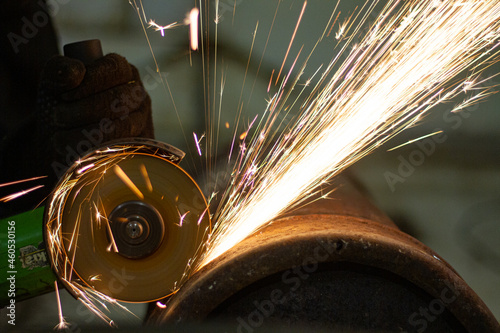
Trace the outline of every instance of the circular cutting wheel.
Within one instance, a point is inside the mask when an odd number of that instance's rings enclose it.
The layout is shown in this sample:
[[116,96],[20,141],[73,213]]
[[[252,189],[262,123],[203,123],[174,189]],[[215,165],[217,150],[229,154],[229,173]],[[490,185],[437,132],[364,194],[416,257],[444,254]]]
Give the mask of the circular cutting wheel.
[[[60,258],[70,262],[73,280],[78,279],[88,286],[118,300],[130,302],[148,302],[162,298],[172,293],[185,276],[186,270],[198,253],[210,229],[209,215],[206,201],[198,186],[186,172],[156,150],[152,153],[141,148],[134,147],[125,151],[105,150],[86,157],[78,167],[72,169],[59,187],[63,194],[54,194],[61,219],[48,219],[47,230],[61,242]],[[67,268],[59,267],[56,271],[63,280],[68,279]]]

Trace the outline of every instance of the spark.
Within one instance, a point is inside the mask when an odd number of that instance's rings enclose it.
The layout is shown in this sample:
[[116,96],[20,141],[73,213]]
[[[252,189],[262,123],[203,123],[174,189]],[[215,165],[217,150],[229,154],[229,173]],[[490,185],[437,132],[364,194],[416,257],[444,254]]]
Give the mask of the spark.
[[39,185],[29,189],[20,191],[13,194],[8,195],[4,197],[0,198],[0,202],[8,202],[12,200],[16,199],[31,192],[43,187],[45,186],[43,185]]
[[205,215],[208,211],[209,207],[207,207],[200,216],[197,222],[197,225],[200,225]]
[[157,301],[156,304],[159,308],[165,309],[166,307],[167,306],[159,301]]
[[179,218],[179,223],[177,225],[180,227],[182,227],[184,220],[188,213],[190,213],[190,211],[188,211],[183,214],[181,214],[178,210]]
[[331,22],[330,29],[328,31],[327,35],[325,36],[329,37],[333,28],[334,27],[336,22],[337,22],[338,17],[339,17],[341,13],[340,10],[337,14],[337,15],[334,20],[332,24]]
[[[140,145],[134,146],[117,144],[112,147],[97,151],[95,155],[84,159],[75,164],[63,177],[50,200],[46,204],[47,217],[46,228],[46,245],[51,265],[66,288],[71,293],[96,316],[105,321],[111,326],[115,326],[113,320],[107,316],[105,312],[109,311],[109,307],[113,306],[134,316],[132,312],[112,298],[82,282],[75,272],[74,264],[76,251],[78,247],[79,228],[82,223],[95,223],[100,227],[100,223],[106,223],[105,231],[111,238],[109,250],[117,250],[110,228],[106,212],[97,208],[101,205],[97,187],[109,168],[113,168],[120,162],[138,152],[146,154],[157,155],[157,151]],[[91,219],[85,221],[82,217],[83,213],[81,205],[78,209],[75,225],[69,236],[62,232],[62,221],[65,209],[69,206],[74,205],[75,196],[84,195],[80,191],[82,187],[87,187],[88,191],[82,202],[86,202],[85,206],[92,207]],[[101,275],[92,275],[87,278],[90,284],[101,279]],[[98,199],[91,199],[95,192]],[[90,164],[94,165],[90,168],[86,168]],[[79,172],[83,166],[84,172]],[[87,177],[91,172],[93,177]]]
[[140,167],[140,171],[142,175],[147,187],[149,192],[153,192],[153,187],[150,179],[145,165],[143,164],[141,164]]
[[175,22],[165,26],[158,25],[155,21],[151,19],[148,23],[149,27],[154,27],[155,29],[155,31],[160,31],[162,37],[164,37],[164,30],[170,29],[180,25],[176,22]]
[[185,25],[189,25],[190,33],[190,46],[191,50],[195,51],[198,50],[198,27],[199,9],[197,8],[193,8],[188,15],[185,21]]
[[276,78],[276,80],[275,85],[278,81],[284,66],[289,53],[294,40],[299,26],[306,8],[307,2],[308,1],[304,1],[303,5],[293,33],[291,39],[289,43],[288,48],[285,54],[285,56],[280,69]]
[[339,29],[337,33],[336,32],[335,37],[338,41],[339,40],[344,37],[345,31],[347,26],[349,22],[348,20],[344,21],[345,22],[339,25]]
[[272,83],[274,72],[275,70],[273,69],[271,73],[270,79],[268,84],[267,91],[269,93]]
[[[453,113],[459,112],[464,109],[472,106],[484,100],[489,96],[498,92],[492,89],[499,86],[498,84],[489,86],[485,90],[484,86],[487,80],[477,81],[472,80],[470,81],[464,81],[464,92],[471,90],[481,90],[467,99],[466,99],[456,106],[450,111]],[[492,76],[487,79],[489,80],[496,76],[500,75],[500,73]],[[483,88],[476,88],[481,87]]]
[[147,32],[148,24],[147,22],[152,21],[147,19],[142,0],[129,0],[129,4],[132,6],[136,13],[146,40],[155,65],[155,69],[158,74],[161,84],[166,95],[168,95],[172,103],[173,108],[181,131],[185,141],[188,148],[188,154],[190,151],[188,141],[183,125],[181,121],[180,114],[178,109],[168,80],[165,76],[161,75],[160,68],[158,60],[155,55],[152,44]]
[[59,322],[57,326],[56,325],[56,329],[60,330],[64,330],[68,328],[68,324],[65,320],[63,316],[61,302],[58,285],[57,281],[58,280],[54,281],[58,310]]
[[241,134],[240,134],[239,138],[240,140],[244,140],[248,134],[248,131],[245,131]]
[[9,182],[7,183],[0,184],[0,187],[3,187],[8,186],[25,182],[29,182],[35,180],[46,178],[48,176],[37,176],[39,177],[35,177],[21,180]]
[[136,196],[142,200],[144,199],[144,195],[142,193],[132,181],[121,168],[117,165],[113,166],[113,170],[115,173],[123,182]]
[[86,170],[90,169],[95,166],[93,163],[91,163],[77,170],[77,173],[80,174],[84,173]]
[[109,252],[111,252],[111,250],[116,253],[118,253],[119,252],[117,247],[111,227],[108,219],[106,218],[105,218],[108,235],[108,236],[110,239],[110,243],[106,250]]
[[97,206],[96,208],[95,204],[94,202],[94,206],[96,210],[96,215],[95,217],[98,225],[100,225],[102,215],[101,214],[97,209]]
[[[461,1],[431,2],[420,0],[402,2],[395,0],[388,2],[371,26],[371,30],[354,45],[377,1],[373,2],[363,15],[353,17],[352,26],[356,20],[360,21],[340,45],[342,51],[336,54],[302,107],[298,118],[276,142],[257,139],[242,147],[240,160],[233,174],[233,186],[227,189],[221,204],[215,213],[216,225],[204,257],[198,266],[199,269],[269,222],[283,212],[305,201],[316,186],[329,179],[420,119],[436,105],[456,97],[465,90],[483,89],[475,82],[457,83],[456,76],[470,68],[476,75],[499,60],[500,14],[500,3],[493,1]],[[264,132],[268,133],[279,111],[284,110],[286,94],[281,90],[272,98],[266,113],[273,116],[263,123]],[[347,57],[341,63],[339,54],[348,50]],[[270,153],[266,153],[264,147],[271,147]]]
[[204,134],[198,139],[197,135],[193,131],[193,135],[195,143],[199,156],[202,156],[201,148],[200,147],[200,143],[203,138],[204,138],[205,134]]
[[[217,224],[213,233],[208,235],[207,247],[201,262],[188,263],[199,269],[286,210],[304,203],[314,188],[370,152],[380,144],[411,125],[436,104],[455,97],[464,90],[473,91],[479,84],[471,79],[467,84],[446,83],[467,68],[473,68],[477,73],[497,55],[500,15],[500,5],[493,2],[459,1],[437,2],[388,0],[387,4],[366,36],[353,45],[376,2],[361,16],[353,16],[338,43],[341,49],[323,70],[317,83],[313,84],[312,91],[301,106],[299,115],[278,140],[272,128],[280,119],[277,114],[290,110],[286,99],[299,81],[306,64],[299,66],[298,77],[289,81],[291,69],[275,95],[271,97],[262,122],[257,122],[256,134],[248,136],[250,141],[242,143],[239,161],[233,173],[232,184],[223,195],[223,200],[216,213]],[[68,288],[95,314],[110,324],[115,325],[97,306],[120,305],[113,299],[71,278],[74,264],[64,249],[60,223],[64,205],[68,200],[75,180],[69,177],[63,180],[57,194],[48,205],[48,246],[52,265]],[[89,170],[101,169],[103,175],[109,168],[129,179],[113,158],[93,161],[94,166],[84,169],[89,161],[82,161],[82,176]],[[307,4],[305,0],[276,81],[280,78]],[[190,39],[193,44],[193,22],[198,23],[198,15],[195,20],[190,18]],[[234,139],[238,132],[238,119],[234,124]],[[135,6],[144,29],[144,23],[135,0]],[[341,55],[350,49],[345,61],[341,62]],[[241,140],[247,140],[247,128]],[[138,194],[129,186],[138,197],[143,194],[137,188]],[[112,150],[120,157],[121,149]],[[76,223],[73,237],[77,241]],[[238,103],[238,110],[243,109],[243,103]],[[184,217],[179,213],[181,226]],[[297,54],[292,67],[298,62]],[[399,6],[403,9],[393,14]],[[256,35],[256,26],[252,46]]]
[[444,131],[440,130],[435,132],[434,132],[420,137],[415,139],[410,140],[405,143],[401,144],[397,146],[387,150],[387,152],[395,150],[405,146],[423,139],[426,138],[430,137],[443,132]]

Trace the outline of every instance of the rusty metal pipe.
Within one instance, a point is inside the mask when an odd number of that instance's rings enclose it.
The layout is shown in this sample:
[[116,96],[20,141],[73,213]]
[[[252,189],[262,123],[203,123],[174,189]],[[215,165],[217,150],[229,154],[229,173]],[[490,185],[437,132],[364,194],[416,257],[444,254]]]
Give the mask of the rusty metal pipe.
[[252,332],[258,328],[275,328],[340,329],[393,332],[496,332],[500,331],[499,324],[487,307],[451,266],[428,247],[401,231],[382,213],[372,205],[354,186],[343,180],[331,199],[319,200],[299,210],[278,219],[261,231],[247,238],[193,275],[179,291],[168,300],[166,309],[155,308],[147,323],[158,326],[167,323],[216,322],[226,329],[241,332]]

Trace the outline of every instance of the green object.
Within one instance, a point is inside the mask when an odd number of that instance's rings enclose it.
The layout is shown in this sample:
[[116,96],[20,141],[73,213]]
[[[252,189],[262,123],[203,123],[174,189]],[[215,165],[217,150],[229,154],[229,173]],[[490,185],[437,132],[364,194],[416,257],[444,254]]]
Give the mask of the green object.
[[45,249],[43,234],[44,206],[31,211],[25,212],[15,216],[0,220],[0,307],[12,304],[19,301],[46,293],[54,290],[54,281],[57,279],[51,268],[48,256]]

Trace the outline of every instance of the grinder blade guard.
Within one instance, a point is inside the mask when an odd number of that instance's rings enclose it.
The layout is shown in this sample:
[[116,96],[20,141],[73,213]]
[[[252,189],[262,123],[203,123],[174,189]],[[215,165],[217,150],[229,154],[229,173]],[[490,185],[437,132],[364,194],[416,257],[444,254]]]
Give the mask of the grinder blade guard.
[[184,153],[171,146],[151,140],[134,140],[130,142],[115,143],[91,153],[74,164],[61,179],[47,203],[44,224],[44,236],[52,268],[66,288],[76,297],[81,296],[82,289],[91,289],[118,300],[128,302],[148,302],[160,299],[172,293],[176,287],[189,274],[186,270],[200,251],[210,231],[210,220],[207,203],[201,191],[193,179],[177,165]]

